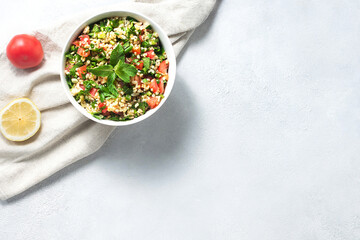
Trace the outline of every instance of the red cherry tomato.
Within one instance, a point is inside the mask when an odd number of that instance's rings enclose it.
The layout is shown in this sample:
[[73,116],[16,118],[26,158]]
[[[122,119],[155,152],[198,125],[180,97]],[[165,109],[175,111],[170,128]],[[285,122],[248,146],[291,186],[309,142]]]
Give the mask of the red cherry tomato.
[[33,36],[28,35],[24,34],[14,36],[8,44],[6,50],[7,56],[10,61],[15,67],[23,69],[34,67],[40,64],[42,60],[44,55],[42,47],[40,41]]

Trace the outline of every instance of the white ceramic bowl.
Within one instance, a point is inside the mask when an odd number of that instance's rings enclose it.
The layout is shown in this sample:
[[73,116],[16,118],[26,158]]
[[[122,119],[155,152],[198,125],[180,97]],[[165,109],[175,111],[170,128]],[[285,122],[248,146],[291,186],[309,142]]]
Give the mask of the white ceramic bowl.
[[[165,102],[169,96],[174,84],[176,72],[176,60],[174,51],[171,43],[168,37],[162,28],[156,23],[151,19],[139,13],[132,11],[111,11],[109,12],[105,12],[92,17],[86,20],[78,26],[71,35],[70,35],[62,52],[60,73],[62,84],[64,88],[66,94],[70,101],[77,110],[85,116],[90,119],[96,122],[107,125],[116,126],[123,126],[133,124],[141,121],[149,117],[162,107]],[[76,102],[75,98],[71,95],[70,90],[67,84],[65,74],[64,72],[66,59],[65,58],[65,54],[69,49],[72,43],[81,33],[83,29],[87,26],[91,24],[99,21],[105,18],[115,17],[116,16],[129,16],[134,18],[140,21],[145,21],[149,23],[152,27],[159,35],[160,40],[166,52],[169,63],[169,67],[168,72],[169,78],[165,89],[164,96],[160,103],[156,108],[148,110],[145,114],[139,117],[135,118],[131,120],[124,121],[102,120],[97,119],[85,110],[80,104]]]

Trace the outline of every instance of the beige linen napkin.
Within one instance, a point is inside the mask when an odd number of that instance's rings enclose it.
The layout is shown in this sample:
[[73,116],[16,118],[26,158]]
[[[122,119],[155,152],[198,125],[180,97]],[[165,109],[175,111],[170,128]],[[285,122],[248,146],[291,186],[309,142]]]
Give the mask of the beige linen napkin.
[[149,1],[144,0],[135,2],[127,2],[83,14],[44,29],[39,30],[32,33],[41,41],[45,54],[45,59],[38,69],[24,70],[16,69],[8,61],[4,49],[0,54],[0,71],[3,79],[8,79],[0,84],[0,109],[12,100],[21,97],[28,97],[38,106],[42,114],[42,125],[38,133],[31,139],[22,143],[10,142],[0,135],[0,199],[5,200],[22,192],[70,164],[95,152],[100,148],[114,129],[114,127],[102,125],[89,120],[82,115],[71,105],[63,91],[59,77],[61,51],[69,35],[79,23],[89,17],[102,11],[127,9],[142,13],[156,21],[168,34],[173,44],[177,55],[187,41],[194,30],[198,26],[206,19],[213,8],[216,0],[189,0]]

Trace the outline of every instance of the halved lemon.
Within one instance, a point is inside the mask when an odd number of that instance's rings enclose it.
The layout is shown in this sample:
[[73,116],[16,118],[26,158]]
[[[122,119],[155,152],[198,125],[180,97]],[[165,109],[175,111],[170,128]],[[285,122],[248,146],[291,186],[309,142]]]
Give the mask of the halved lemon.
[[39,130],[41,122],[41,116],[40,112],[34,103],[30,99],[26,98],[20,98],[12,101],[0,111],[0,130],[4,137],[12,141],[23,141],[28,139],[34,135]]

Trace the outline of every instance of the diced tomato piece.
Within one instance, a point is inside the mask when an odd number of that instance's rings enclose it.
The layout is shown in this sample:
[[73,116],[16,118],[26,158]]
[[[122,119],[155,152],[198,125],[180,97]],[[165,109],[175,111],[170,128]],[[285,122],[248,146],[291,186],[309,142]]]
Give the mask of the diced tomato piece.
[[135,67],[140,70],[142,70],[144,65],[143,62],[144,61],[140,61],[137,66],[137,64],[135,64]]
[[139,35],[140,42],[143,42],[142,35]]
[[164,92],[164,84],[162,79],[160,79],[159,86],[158,84],[160,94],[163,94]]
[[165,74],[167,73],[168,65],[166,62],[166,60],[165,60],[161,62],[158,68],[158,71]]
[[93,88],[91,88],[89,92],[94,98],[96,94],[98,90],[99,89]]
[[100,109],[105,106],[105,103],[101,102],[98,104],[98,106]]
[[101,102],[98,104],[98,106],[101,111],[103,115],[108,116],[110,114],[107,110],[107,107],[103,108],[105,105],[105,103]]
[[80,41],[80,45],[82,46],[89,45],[90,43],[90,39],[89,35],[82,35],[80,36],[79,37]]
[[158,85],[155,79],[153,79],[150,83],[150,88],[155,94],[159,89]]
[[80,41],[78,40],[74,41],[73,43],[71,43],[77,47],[81,46],[80,45]]
[[108,113],[107,108],[106,106],[105,108],[100,111],[103,113],[103,114]]
[[151,109],[152,109],[159,105],[159,102],[157,98],[155,97],[151,97],[151,98],[147,100],[147,103]]
[[139,48],[134,48],[131,50],[135,55],[139,55],[141,53],[141,49]]
[[84,90],[85,90],[85,88],[83,84],[79,84],[80,88]]
[[150,59],[154,59],[155,55],[154,51],[152,50],[146,52],[148,58],[149,57]]
[[82,66],[78,68],[77,69],[77,73],[78,73],[81,78],[83,74],[86,74],[86,70],[87,66],[85,65]]
[[84,57],[88,57],[90,54],[90,49],[89,51],[85,51],[85,49],[81,47],[79,47],[77,52],[80,56]]

